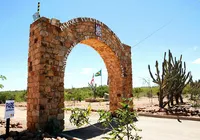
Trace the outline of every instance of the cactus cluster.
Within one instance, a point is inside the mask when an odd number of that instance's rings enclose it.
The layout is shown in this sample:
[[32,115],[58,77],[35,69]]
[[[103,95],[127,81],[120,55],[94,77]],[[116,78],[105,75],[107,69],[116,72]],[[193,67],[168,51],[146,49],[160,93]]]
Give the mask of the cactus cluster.
[[[182,62],[182,54],[180,57],[178,61],[175,56],[173,59],[173,56],[169,49],[168,55],[168,59],[166,59],[166,51],[164,54],[164,59],[162,63],[162,72],[159,71],[159,67],[158,62],[157,60],[156,62],[155,68],[156,67],[155,79],[151,71],[150,65],[148,65],[149,72],[153,82],[159,85],[159,95],[158,93],[159,99],[159,107],[162,108],[164,108],[168,103],[168,107],[172,107],[174,104],[174,98],[176,102],[176,104],[183,103],[182,92],[185,86],[191,81],[192,77],[191,72],[186,73],[186,63],[184,62]],[[164,104],[164,100],[166,98],[167,100]]]

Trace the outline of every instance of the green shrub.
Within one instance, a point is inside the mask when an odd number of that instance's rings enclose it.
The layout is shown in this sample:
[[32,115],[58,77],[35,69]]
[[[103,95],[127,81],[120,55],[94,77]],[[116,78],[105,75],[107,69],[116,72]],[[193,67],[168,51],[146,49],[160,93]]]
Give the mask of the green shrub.
[[[127,139],[130,140],[130,139],[135,140],[140,140],[141,138],[138,134],[137,132],[140,131],[142,131],[136,127],[135,122],[137,120],[137,116],[136,112],[132,110],[132,106],[129,105],[132,100],[132,98],[127,98],[129,99],[123,99],[123,102],[122,100],[121,105],[122,107],[117,109],[115,112],[115,115],[116,117],[112,119],[109,119],[112,117],[108,116],[111,114],[105,115],[105,113],[102,117],[102,111],[100,114],[100,118],[99,120],[103,121],[107,121],[107,124],[111,124],[110,120],[111,121],[116,122],[114,123],[118,126],[112,128],[111,132],[108,133],[109,137],[104,137],[105,139],[114,140],[118,139],[119,140]],[[135,134],[133,132],[134,130]]]
[[187,96],[185,95],[190,94],[191,88],[189,84],[183,89],[183,95]]
[[15,102],[22,102],[26,101],[26,97],[27,93],[26,90],[22,90],[24,91],[6,91],[0,92],[0,103],[5,103],[6,100],[15,100]]
[[109,93],[109,87],[107,86],[101,86],[97,87],[97,97],[98,97],[102,98],[104,95],[104,93]]
[[89,105],[87,109],[81,109],[77,108],[73,109],[67,109],[65,110],[69,110],[71,111],[70,122],[71,123],[78,127],[80,127],[84,125],[84,124],[88,124],[89,122],[89,116],[91,113],[91,106]]
[[64,96],[66,101],[70,101],[74,100],[79,101],[85,100],[87,98],[92,97],[92,91],[88,88],[89,89],[85,88],[78,88],[76,89],[75,88],[71,89],[65,90]]
[[[92,98],[93,96],[93,91],[88,87],[85,87],[81,88],[77,88],[65,89],[64,97],[66,101],[70,101],[75,100],[80,101],[84,100],[88,98]],[[108,86],[100,86],[96,88],[97,92],[97,97],[101,97],[101,99],[104,95],[104,93],[108,93]]]
[[[132,100],[132,98],[127,98],[129,99],[123,99],[123,103],[122,101],[121,104],[122,107],[117,109],[113,114],[111,112],[102,110],[98,110],[99,116],[98,122],[103,123],[101,124],[105,127],[103,128],[99,128],[100,130],[104,130],[108,129],[111,131],[108,133],[109,137],[102,137],[102,139],[117,140],[123,140],[124,138],[135,140],[140,140],[141,138],[137,133],[138,131],[142,131],[136,127],[135,122],[137,119],[137,115],[135,111],[134,112],[132,106],[129,105]],[[70,120],[71,123],[78,127],[80,127],[86,124],[90,124],[89,117],[91,113],[91,106],[89,105],[87,109],[71,108],[66,108],[63,110],[71,111]],[[98,128],[97,125],[96,128]],[[114,121],[114,125],[113,123]]]
[[15,98],[14,98],[16,102],[22,102],[26,101],[27,96],[27,92],[25,91],[21,91],[23,92],[19,92],[15,94]]
[[137,98],[144,97],[148,97],[148,93],[152,90],[152,95],[155,96],[157,95],[157,93],[159,90],[157,86],[152,87],[151,88],[149,87],[145,87],[133,88],[132,93],[133,93],[133,97]]
[[134,88],[133,91],[135,93],[139,93],[143,92],[143,89],[141,88]]

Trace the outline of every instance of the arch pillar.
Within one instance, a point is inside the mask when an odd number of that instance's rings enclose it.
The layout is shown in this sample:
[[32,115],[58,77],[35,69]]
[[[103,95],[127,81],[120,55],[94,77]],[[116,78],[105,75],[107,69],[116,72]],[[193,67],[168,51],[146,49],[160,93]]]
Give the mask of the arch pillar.
[[65,57],[59,54],[61,43],[59,40],[56,40],[52,37],[57,36],[60,29],[58,27],[50,25],[49,19],[44,18],[40,18],[40,19],[33,23],[30,28],[29,52],[28,57],[28,83],[27,114],[27,125],[28,129],[34,130],[39,129],[44,130],[47,122],[49,120],[52,118],[55,118],[60,121],[60,128],[63,129],[64,127],[64,111],[61,109],[64,108],[64,72],[62,68],[61,60]]

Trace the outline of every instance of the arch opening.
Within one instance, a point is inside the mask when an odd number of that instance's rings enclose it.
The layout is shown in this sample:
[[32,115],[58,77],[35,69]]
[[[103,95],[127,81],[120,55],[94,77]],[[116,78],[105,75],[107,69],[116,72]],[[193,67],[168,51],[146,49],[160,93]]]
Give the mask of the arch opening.
[[[105,65],[108,73],[109,83],[109,95],[111,100],[110,101],[110,110],[112,110],[113,111],[120,101],[120,98],[114,98],[114,96],[121,97],[123,96],[121,91],[123,87],[122,86],[123,82],[122,73],[119,60],[118,59],[112,51],[109,46],[96,39],[88,39],[86,40],[80,41],[80,44],[84,44],[90,47],[96,51],[100,56],[102,58]],[[63,61],[64,64],[66,64],[66,68],[64,69],[67,69],[67,61],[68,61],[66,57],[72,52],[70,51],[67,56],[66,54],[65,57]],[[73,50],[73,49],[74,48],[70,49]],[[82,62],[85,63],[87,62]],[[64,79],[63,80],[64,82]]]
[[[97,86],[104,85],[108,85],[108,72],[105,63],[102,58],[96,50],[89,46],[84,44],[79,43],[74,47],[68,56],[67,60],[66,58],[66,63],[64,75],[65,75],[64,80],[64,85],[65,89],[69,89],[71,88],[78,87],[76,88],[88,87],[88,83],[90,83],[94,73],[94,80],[97,85]],[[101,76],[95,76],[96,73],[101,70],[102,72],[102,79],[101,81]],[[102,85],[101,83],[102,81]]]
[[[95,96],[97,99],[95,100],[99,100],[103,101],[104,93],[109,93],[108,74],[107,69],[104,62],[102,58],[98,53],[98,52],[91,47],[87,45],[81,44],[79,43],[73,48],[66,61],[65,74],[64,78],[65,96],[66,101],[70,101],[65,104],[67,107],[71,107],[72,105],[76,105],[76,107],[85,106],[89,105],[91,103],[91,105],[92,109],[96,109],[103,106],[99,106],[100,105],[105,104],[106,106],[106,110],[110,109],[107,103],[108,102],[103,102],[100,104],[96,102],[97,103],[90,102],[92,100],[94,101]],[[91,82],[93,86],[96,86],[95,94],[94,95],[93,90],[91,87]],[[101,75],[97,76],[94,75],[101,70]],[[94,107],[97,106],[98,104],[97,108]],[[101,98],[103,99],[98,99]]]

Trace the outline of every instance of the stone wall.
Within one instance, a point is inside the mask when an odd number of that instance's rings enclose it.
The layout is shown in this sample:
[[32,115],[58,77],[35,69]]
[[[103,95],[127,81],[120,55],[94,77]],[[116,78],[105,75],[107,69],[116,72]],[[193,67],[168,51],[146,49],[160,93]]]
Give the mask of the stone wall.
[[[43,17],[31,24],[30,29],[29,51],[28,60],[28,78],[27,121],[27,127],[32,130],[39,129],[44,129],[46,122],[52,118],[57,118],[61,123],[61,129],[64,129],[64,113],[62,109],[64,106],[64,72],[68,55],[76,44],[80,43],[88,45],[98,52],[104,61],[108,72],[109,79],[110,111],[113,111],[120,107],[119,103],[122,97],[132,97],[132,78],[131,55],[131,50],[130,46],[121,43],[119,39],[106,25],[99,21],[91,18],[79,18],[73,19],[65,23],[60,23],[60,21],[55,19],[48,19]],[[101,29],[101,35],[99,36],[96,31],[97,24]]]

